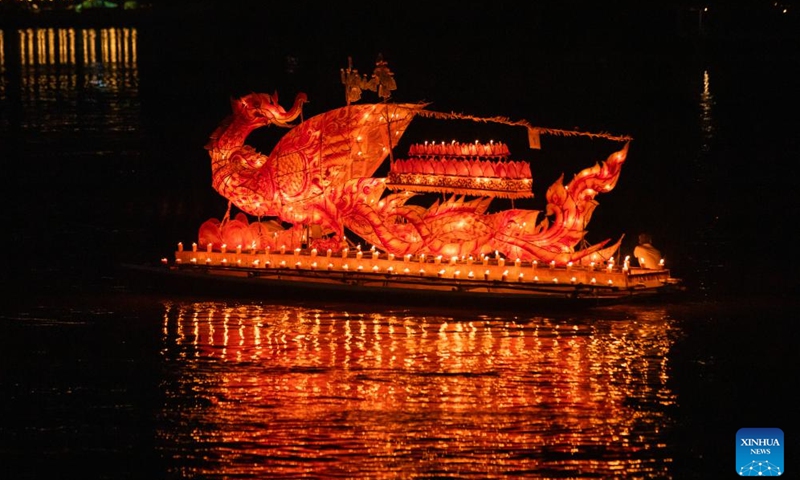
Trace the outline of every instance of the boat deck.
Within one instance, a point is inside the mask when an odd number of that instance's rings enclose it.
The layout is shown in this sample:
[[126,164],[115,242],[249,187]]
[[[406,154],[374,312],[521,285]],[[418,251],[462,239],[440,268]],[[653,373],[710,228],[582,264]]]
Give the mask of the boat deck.
[[579,265],[559,267],[528,262],[507,262],[502,258],[486,258],[479,261],[404,256],[400,258],[377,252],[341,252],[338,256],[330,253],[319,255],[314,251],[254,252],[185,251],[179,248],[173,261],[162,259],[162,266],[149,269],[175,281],[180,281],[189,292],[208,291],[261,297],[301,298],[322,293],[341,300],[360,301],[364,300],[414,304],[435,302],[458,303],[465,305],[531,305],[541,301],[550,301],[592,305],[624,302],[637,298],[662,294],[677,287],[680,282],[671,277],[668,269],[650,270],[612,266]]

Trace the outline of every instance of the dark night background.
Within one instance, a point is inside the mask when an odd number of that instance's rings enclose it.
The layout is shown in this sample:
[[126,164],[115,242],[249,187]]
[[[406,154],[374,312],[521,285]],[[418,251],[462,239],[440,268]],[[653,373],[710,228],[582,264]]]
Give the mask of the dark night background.
[[[118,268],[121,264],[153,262],[170,255],[177,241],[191,242],[204,219],[222,216],[227,202],[212,190],[205,142],[230,109],[230,99],[253,92],[278,92],[284,106],[300,91],[308,93],[307,117],[344,104],[339,72],[350,56],[361,73],[370,73],[378,53],[386,58],[399,86],[392,99],[401,102],[430,101],[432,110],[524,119],[538,126],[631,135],[634,139],[618,186],[600,198],[588,235],[590,242],[627,235],[623,246],[630,249],[638,230],[652,231],[675,276],[685,279],[696,302],[668,307],[680,336],[670,354],[670,386],[681,400],[677,413],[681,428],[664,441],[679,446],[675,470],[691,478],[710,478],[732,470],[732,435],[740,426],[782,426],[794,452],[798,441],[788,419],[795,406],[798,273],[796,224],[800,215],[797,188],[800,153],[800,6],[796,1],[688,2],[483,1],[479,2],[152,1],[149,8],[128,16],[117,12],[81,17],[15,12],[2,1],[0,28],[6,31],[0,109],[0,161],[2,165],[6,302],[0,346],[21,373],[0,370],[3,398],[11,419],[0,440],[26,438],[32,447],[16,457],[23,470],[51,438],[75,440],[63,425],[75,426],[77,441],[90,445],[75,455],[55,447],[49,452],[79,472],[83,461],[98,454],[106,461],[152,459],[153,399],[166,375],[157,354],[141,362],[142,351],[158,351],[160,339],[127,317],[146,316],[132,300],[117,303],[102,296],[129,291]],[[106,90],[81,85],[76,99],[61,93],[39,99],[33,77],[45,82],[50,72],[20,67],[11,31],[30,26],[104,26],[110,23],[138,28],[138,57],[133,94],[113,98]],[[511,138],[512,155],[531,160],[537,194],[530,208],[542,208],[543,189],[563,172],[567,178],[593,162],[602,160],[619,145],[543,136],[541,152],[527,149],[524,138]],[[62,343],[60,325],[107,310],[123,320],[101,324],[89,338],[70,330]],[[87,419],[84,405],[60,403],[73,382],[83,386],[105,417]],[[39,415],[37,401],[51,408],[40,438],[24,422]],[[31,321],[51,310],[68,311],[53,321],[46,337]],[[80,119],[74,128],[48,124],[64,110]],[[266,149],[275,142],[274,132],[255,132],[251,144]],[[134,405],[125,413],[115,411],[118,402]],[[410,128],[407,141],[426,139]],[[704,72],[711,92],[703,98]],[[82,76],[87,65],[70,65]],[[132,436],[121,441],[114,428]]]
[[[701,263],[726,290],[794,291],[796,256],[783,253],[793,242],[792,220],[798,213],[795,189],[798,121],[793,108],[798,105],[798,9],[789,2],[700,3],[684,2],[371,2],[200,2],[151,2],[150,8],[122,20],[139,26],[139,89],[138,130],[105,146],[125,162],[95,158],[84,163],[77,178],[64,183],[62,179],[76,172],[68,161],[30,169],[30,163],[7,161],[6,171],[15,187],[7,189],[11,244],[22,253],[11,258],[10,279],[30,269],[31,257],[54,266],[66,260],[50,247],[52,232],[81,228],[65,242],[114,245],[110,252],[97,252],[102,275],[121,261],[160,258],[176,238],[192,239],[200,222],[224,209],[224,201],[210,189],[204,144],[216,125],[229,113],[229,99],[252,92],[278,92],[286,105],[302,90],[311,100],[305,110],[309,116],[343,104],[338,72],[350,55],[359,71],[369,74],[379,53],[387,59],[398,83],[394,101],[432,101],[432,109],[524,119],[541,126],[632,135],[631,159],[614,194],[600,200],[589,235],[592,242],[626,233],[631,243],[638,229],[653,232],[677,274],[701,285],[692,269]],[[3,159],[13,159],[24,155],[45,158],[50,147],[75,156],[90,142],[109,142],[101,132],[80,132],[60,139],[14,130],[21,106],[12,94],[3,101],[10,127],[2,133]],[[552,163],[525,148],[524,139],[510,139],[513,153],[531,160],[542,187],[563,172],[568,177],[599,157],[591,144]],[[711,72],[714,124],[712,134],[704,140],[697,105],[703,68]],[[6,23],[73,21],[41,16],[2,16]],[[254,132],[252,142],[267,149],[274,140],[270,132]],[[544,149],[558,150],[565,141],[546,137]],[[10,51],[6,67],[14,83],[14,51]],[[103,22],[102,17],[86,17],[81,22]],[[160,191],[157,207],[148,195]],[[98,274],[81,261],[88,276]]]

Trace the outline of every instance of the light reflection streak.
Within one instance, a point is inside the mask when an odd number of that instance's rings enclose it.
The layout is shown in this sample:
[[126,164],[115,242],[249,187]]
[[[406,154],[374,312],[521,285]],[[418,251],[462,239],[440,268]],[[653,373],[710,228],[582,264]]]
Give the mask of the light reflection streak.
[[669,410],[676,400],[669,388],[668,354],[675,335],[672,322],[660,311],[630,320],[563,321],[545,318],[459,320],[441,317],[349,313],[289,307],[211,303],[167,304],[163,330],[163,359],[175,376],[166,385],[165,426],[158,434],[164,450],[200,475],[275,474],[353,475],[390,478],[423,475],[433,472],[498,474],[529,469],[569,474],[669,476],[670,452],[661,435],[670,428]]
[[[81,62],[85,65],[100,63],[133,67],[138,63],[137,54],[138,33],[136,28],[118,28],[80,29],[77,34],[75,28],[29,28],[18,30],[20,61],[20,65],[76,65],[77,53],[80,52]],[[0,42],[4,36],[4,31],[0,31]],[[5,58],[0,55],[0,59],[5,63]]]
[[714,104],[714,99],[710,89],[710,79],[708,70],[703,71],[703,88],[700,99],[700,119],[702,134],[702,144],[701,148],[703,152],[708,152],[711,147],[711,143],[714,137],[714,133],[715,129],[712,108]]

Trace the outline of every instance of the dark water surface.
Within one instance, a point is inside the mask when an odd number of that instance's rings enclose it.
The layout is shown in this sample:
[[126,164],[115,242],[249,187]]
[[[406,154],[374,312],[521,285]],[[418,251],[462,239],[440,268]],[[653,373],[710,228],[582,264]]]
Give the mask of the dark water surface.
[[[797,384],[797,261],[791,250],[797,205],[798,53],[781,42],[695,43],[683,37],[667,42],[604,36],[585,18],[583,35],[558,35],[554,25],[525,35],[519,18],[487,39],[455,39],[453,27],[401,41],[377,28],[353,29],[358,15],[319,32],[295,18],[268,29],[251,14],[210,10],[151,21],[111,25],[3,26],[0,37],[0,144],[5,180],[6,267],[2,277],[7,294],[0,308],[0,475],[4,478],[66,478],[497,478],[720,478],[734,475],[735,433],[742,427],[782,427],[789,453],[797,442],[790,418]],[[342,104],[338,70],[351,54],[365,73],[381,51],[397,74],[399,101],[431,100],[437,110],[523,118],[546,127],[629,134],[635,137],[619,185],[599,202],[589,234],[591,242],[626,235],[622,248],[631,248],[639,230],[651,230],[674,273],[685,279],[692,295],[679,302],[555,312],[484,313],[309,302],[299,303],[190,298],[133,292],[118,273],[120,263],[153,261],[169,255],[177,241],[192,242],[202,220],[223,215],[227,203],[212,190],[205,141],[229,110],[229,98],[255,91],[278,91],[287,105],[299,90],[309,93],[308,116]],[[531,161],[539,201],[551,182],[605,158],[618,144],[544,137],[542,151],[528,151],[511,137],[512,151]],[[421,20],[403,13],[395,21],[420,26]],[[269,146],[269,135],[252,140]],[[799,467],[787,458],[787,473]]]

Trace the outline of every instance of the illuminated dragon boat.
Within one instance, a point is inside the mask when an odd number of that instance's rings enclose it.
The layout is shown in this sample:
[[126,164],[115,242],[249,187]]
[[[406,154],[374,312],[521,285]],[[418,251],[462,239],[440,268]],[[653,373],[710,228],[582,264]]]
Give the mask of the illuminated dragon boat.
[[[370,81],[350,67],[342,70],[347,105],[304,119],[301,112],[307,95],[299,93],[288,111],[279,104],[277,95],[253,93],[232,101],[232,113],[212,134],[206,148],[210,155],[213,188],[230,202],[223,218],[208,220],[199,227],[198,238],[185,246],[180,242],[172,260],[162,259],[171,274],[195,281],[212,279],[266,296],[322,291],[363,299],[396,298],[403,302],[429,298],[438,302],[533,301],[544,298],[594,301],[626,299],[660,292],[679,283],[662,264],[643,267],[626,257],[619,258],[621,239],[589,245],[585,240],[586,228],[597,205],[596,196],[613,190],[627,157],[630,138],[600,135],[623,144],[605,160],[582,170],[566,185],[561,177],[547,189],[544,219],[540,211],[512,208],[495,212],[490,208],[494,198],[515,199],[532,197],[533,176],[528,162],[512,160],[508,145],[502,142],[430,142],[411,144],[404,159],[393,153],[409,125],[418,117],[496,122],[527,128],[531,146],[538,149],[539,135],[564,133],[502,118],[479,118],[467,115],[431,111],[425,103],[395,103],[388,101],[396,85],[386,63],[380,58]],[[252,130],[267,126],[289,129],[267,155],[244,143]],[[364,89],[377,91],[384,101],[357,104]],[[425,195],[438,197],[427,206],[409,200]],[[388,177],[373,176],[388,161]]]

